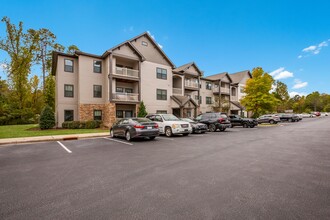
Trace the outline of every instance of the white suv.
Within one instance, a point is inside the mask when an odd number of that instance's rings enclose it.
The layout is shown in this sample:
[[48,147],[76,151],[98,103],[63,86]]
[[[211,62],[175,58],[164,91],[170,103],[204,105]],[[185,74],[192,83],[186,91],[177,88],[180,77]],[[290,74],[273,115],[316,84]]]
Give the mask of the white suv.
[[157,123],[159,127],[159,132],[160,134],[164,134],[168,137],[173,136],[171,135],[181,134],[184,136],[186,136],[192,132],[192,128],[189,122],[182,121],[172,114],[151,114],[147,116],[146,117],[153,121]]

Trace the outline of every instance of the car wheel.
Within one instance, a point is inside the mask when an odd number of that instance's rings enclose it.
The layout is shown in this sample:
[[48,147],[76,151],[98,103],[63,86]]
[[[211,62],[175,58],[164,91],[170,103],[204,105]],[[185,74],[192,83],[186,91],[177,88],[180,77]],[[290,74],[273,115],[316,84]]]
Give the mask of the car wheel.
[[214,124],[210,124],[209,127],[210,132],[215,132],[216,130],[216,126]]
[[150,140],[153,140],[157,137],[154,136],[149,137]]
[[129,131],[126,131],[125,137],[127,141],[130,141],[131,139],[131,135]]
[[112,138],[116,137],[114,135],[114,132],[112,128],[110,131],[110,137]]
[[185,134],[182,135],[184,136],[188,136],[190,134],[187,133]]
[[243,126],[243,128],[248,128],[248,127],[247,123],[244,123]]
[[294,122],[293,121],[291,118],[287,120],[290,122]]
[[166,127],[165,131],[165,135],[168,137],[171,137],[172,135],[172,131],[170,127]]
[[256,126],[254,125],[250,125],[250,128],[254,128]]
[[270,120],[269,122],[270,124],[274,124],[276,122],[274,120]]
[[222,132],[226,130],[226,128],[221,128],[220,131]]

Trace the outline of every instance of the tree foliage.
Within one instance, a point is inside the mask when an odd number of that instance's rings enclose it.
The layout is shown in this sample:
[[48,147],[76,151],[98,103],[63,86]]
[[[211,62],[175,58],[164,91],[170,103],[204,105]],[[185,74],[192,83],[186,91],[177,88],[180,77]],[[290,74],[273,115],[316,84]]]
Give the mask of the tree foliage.
[[45,104],[50,106],[54,111],[55,109],[55,77],[51,75],[50,75],[46,78],[45,87],[44,96]]
[[40,117],[39,124],[40,129],[49,129],[54,127],[55,125],[55,115],[53,111],[50,106],[47,105],[43,110],[41,113]]
[[274,95],[275,94],[270,93],[274,80],[268,73],[264,72],[260,66],[252,70],[252,78],[247,81],[244,91],[246,95],[241,101],[242,105],[245,106],[246,110],[253,112],[254,117],[258,117],[258,116],[267,112],[272,112],[276,106],[278,102]]
[[141,101],[139,106],[138,113],[138,117],[144,117],[148,114],[146,110],[146,107],[143,101]]

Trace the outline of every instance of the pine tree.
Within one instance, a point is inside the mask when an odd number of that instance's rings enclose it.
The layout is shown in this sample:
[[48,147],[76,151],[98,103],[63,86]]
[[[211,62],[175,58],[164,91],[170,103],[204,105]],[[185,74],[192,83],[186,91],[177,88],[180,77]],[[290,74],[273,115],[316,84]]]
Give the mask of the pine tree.
[[145,106],[143,101],[141,101],[138,111],[138,117],[144,117],[148,114],[146,110],[146,106]]
[[40,117],[39,121],[39,125],[40,129],[49,129],[54,127],[55,125],[55,115],[51,107],[47,105],[43,110]]

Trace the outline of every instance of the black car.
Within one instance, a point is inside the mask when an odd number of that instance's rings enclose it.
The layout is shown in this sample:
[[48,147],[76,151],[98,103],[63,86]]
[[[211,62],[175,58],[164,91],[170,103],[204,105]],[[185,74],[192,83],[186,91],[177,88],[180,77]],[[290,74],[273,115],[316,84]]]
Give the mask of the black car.
[[207,112],[209,113],[204,113],[196,117],[196,121],[206,124],[208,127],[209,131],[214,132],[219,129],[221,131],[225,131],[227,127],[228,128],[230,128],[232,126],[226,114],[225,113],[217,112]]
[[248,128],[248,127],[252,128],[258,125],[258,121],[256,119],[248,118],[243,118],[238,115],[229,115],[229,119],[232,125],[232,127],[237,126],[243,126],[244,128]]
[[205,133],[208,129],[207,125],[202,123],[200,123],[188,118],[181,118],[182,122],[183,121],[189,122],[192,127],[192,133]]
[[129,141],[134,138],[145,138],[147,137],[152,140],[156,138],[155,137],[159,135],[159,133],[158,124],[146,118],[124,118],[114,123],[110,129],[110,136],[113,137],[125,137],[127,141]]
[[295,114],[280,114],[278,115],[281,121],[296,122],[300,121],[299,120],[299,117]]

